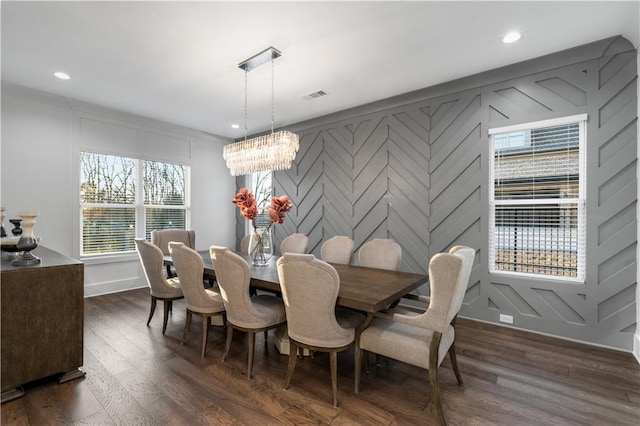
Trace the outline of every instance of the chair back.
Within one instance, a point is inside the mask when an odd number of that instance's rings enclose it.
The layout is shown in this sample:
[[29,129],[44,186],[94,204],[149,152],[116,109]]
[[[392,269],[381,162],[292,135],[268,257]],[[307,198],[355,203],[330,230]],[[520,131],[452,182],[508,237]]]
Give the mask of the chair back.
[[346,236],[334,236],[323,243],[321,247],[321,254],[322,260],[329,263],[342,264],[350,265],[354,247],[354,241],[350,238]]
[[358,253],[360,267],[361,266],[389,270],[398,270],[402,257],[402,250],[400,245],[391,239],[374,239],[362,245]]
[[169,245],[169,250],[181,284],[187,308],[195,312],[201,312],[211,308],[211,297],[205,290],[203,283],[204,264],[201,255],[196,251],[188,247],[184,243],[178,242],[171,242]]
[[168,244],[172,241],[184,243],[189,248],[195,249],[195,230],[170,229],[166,229],[162,230],[151,230],[151,242],[160,248],[164,255],[170,255]]
[[163,298],[175,297],[176,288],[168,284],[163,272],[163,255],[160,249],[156,246],[141,238],[135,238],[136,250],[140,259],[147,282],[150,288],[151,295],[156,297]]
[[298,233],[294,233],[285,238],[281,243],[280,248],[281,254],[289,253],[293,253],[302,254],[306,253],[308,248],[309,238],[304,234]]
[[250,235],[246,235],[248,236],[243,237],[241,241],[240,248],[240,252],[243,254],[249,254]]
[[475,249],[463,246],[456,246],[447,253],[438,253],[431,258],[429,265],[430,301],[427,311],[422,315],[429,324],[429,328],[440,332],[444,332],[453,319],[458,313],[461,307],[467,287],[476,252]]
[[217,282],[223,299],[228,320],[235,325],[246,328],[257,328],[263,325],[263,316],[255,308],[251,300],[249,291],[250,283],[250,271],[249,266],[245,259],[225,247],[210,246],[210,255],[214,266]]
[[323,261],[317,259],[311,254],[302,254],[286,253],[276,261],[285,306],[289,336],[296,341],[308,345],[325,348],[339,347],[349,344],[354,338],[355,333],[354,329],[345,329],[338,324],[335,314],[336,303],[340,285],[340,278],[334,267]]

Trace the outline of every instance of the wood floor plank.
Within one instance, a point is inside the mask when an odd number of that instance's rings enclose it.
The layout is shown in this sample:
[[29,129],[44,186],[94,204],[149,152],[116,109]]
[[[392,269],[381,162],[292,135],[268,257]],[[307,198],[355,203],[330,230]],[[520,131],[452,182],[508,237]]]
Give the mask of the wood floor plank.
[[[1,425],[129,425],[133,424],[174,425],[212,424],[217,425],[435,425],[439,424],[427,371],[419,368],[384,358],[378,367],[371,357],[370,374],[362,374],[360,394],[354,392],[353,349],[346,350],[338,356],[338,407],[333,407],[328,357],[322,353],[299,360],[289,390],[283,389],[288,359],[274,348],[272,331],[266,342],[261,332],[256,338],[253,380],[246,377],[247,342],[244,333],[236,333],[227,361],[221,361],[225,340],[225,328],[210,326],[207,352],[204,358],[200,356],[201,322],[196,317],[184,345],[180,342],[185,319],[184,301],[175,301],[166,334],[162,334],[162,305],[148,328],[149,296],[148,288],[130,291],[85,299],[85,378],[59,385],[54,377],[27,385],[25,397],[1,405],[0,420]],[[447,422],[452,426],[631,425],[640,425],[640,366],[631,354],[460,318],[456,327],[458,362],[465,385],[459,387],[447,356],[439,369],[440,392]]]
[[84,379],[87,385],[94,395],[101,403],[108,415],[118,424],[134,424],[149,425],[154,424],[153,418],[145,411],[141,405],[136,402],[127,389],[122,386],[111,373],[106,370],[91,354],[86,352],[84,357],[85,363],[84,368],[87,374]]

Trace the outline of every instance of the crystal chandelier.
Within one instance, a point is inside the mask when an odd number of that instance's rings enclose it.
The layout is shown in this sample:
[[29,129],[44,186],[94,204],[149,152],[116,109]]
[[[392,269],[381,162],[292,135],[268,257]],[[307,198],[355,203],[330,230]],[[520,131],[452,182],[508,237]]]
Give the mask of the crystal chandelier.
[[[294,158],[299,148],[299,136],[291,131],[282,131],[274,132],[274,74],[273,61],[282,54],[274,47],[269,48],[242,62],[238,66],[245,71],[245,98],[244,107],[245,135],[244,140],[224,146],[223,151],[223,156],[232,176],[245,175],[265,171],[272,171],[289,169]],[[271,133],[269,134],[247,139],[247,75],[249,71],[270,60],[272,65],[272,92],[271,115]]]

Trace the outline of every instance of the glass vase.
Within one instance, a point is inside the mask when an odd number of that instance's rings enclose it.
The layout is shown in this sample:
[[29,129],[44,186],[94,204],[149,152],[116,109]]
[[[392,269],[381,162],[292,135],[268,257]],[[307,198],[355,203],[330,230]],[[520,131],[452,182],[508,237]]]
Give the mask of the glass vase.
[[23,252],[22,256],[12,261],[12,265],[17,266],[26,266],[38,264],[42,261],[40,258],[33,255],[30,251],[35,249],[38,245],[38,241],[34,233],[33,228],[36,222],[35,219],[39,213],[37,212],[26,212],[17,214],[21,217],[22,231],[16,247]]
[[271,229],[268,225],[267,227],[256,227],[251,234],[250,238],[248,251],[252,261],[252,264],[256,266],[262,266],[267,265],[273,254],[272,233]]

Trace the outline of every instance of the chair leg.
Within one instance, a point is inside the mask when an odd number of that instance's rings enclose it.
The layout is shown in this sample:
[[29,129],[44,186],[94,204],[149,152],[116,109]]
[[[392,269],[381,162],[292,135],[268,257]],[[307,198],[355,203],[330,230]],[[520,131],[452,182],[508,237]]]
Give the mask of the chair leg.
[[183,333],[182,342],[181,342],[183,345],[187,334],[190,329],[192,317],[192,312],[187,309],[186,312],[186,316],[185,325]]
[[230,349],[231,344],[233,335],[233,327],[229,324],[227,324],[227,333],[225,346],[225,350],[222,359],[223,363],[224,362],[227,356]]
[[330,365],[332,385],[333,397],[333,403],[334,407],[337,407],[337,352],[338,351],[334,350],[330,352]]
[[163,325],[162,334],[165,334],[166,329],[168,320],[169,310],[170,312],[171,301],[167,300],[164,300],[163,303],[164,307],[163,318]]
[[268,330],[264,330],[264,336],[265,344],[267,344],[268,338]]
[[172,314],[173,300],[169,300],[168,307],[169,305],[169,312],[171,312]]
[[446,426],[446,420],[443,411],[440,397],[439,392],[439,388],[437,380],[437,365],[431,369],[431,365],[429,371],[429,377],[431,385],[433,397],[433,401],[439,418],[442,426]]
[[379,354],[375,354],[375,359],[376,367],[380,367],[381,365],[381,356]]
[[369,351],[367,351],[363,350],[363,354],[362,354],[364,362],[364,370],[366,374],[369,374],[370,371],[369,366]]
[[457,379],[459,385],[462,387],[463,383],[458,366],[457,361],[455,350],[455,343],[452,343],[452,344],[448,352],[450,357],[453,370]]
[[255,336],[255,332],[249,330],[248,335],[248,359],[247,376],[250,380],[252,375],[252,370],[254,358]]
[[439,392],[439,387],[437,377],[439,351],[439,347],[442,334],[437,332],[434,332],[430,345],[429,360],[429,377],[432,390],[434,404],[442,426],[446,426],[446,420],[444,416],[443,409]]
[[295,367],[297,356],[297,346],[294,342],[290,340],[288,369],[285,381],[285,389],[288,389]]
[[362,352],[359,346],[360,345],[356,345],[354,351],[354,383],[355,393],[359,393],[360,376],[361,372],[362,356]]
[[207,343],[208,334],[209,316],[203,314],[202,317],[202,328],[203,326],[202,335],[202,352],[201,356],[204,357],[205,355]]
[[149,326],[151,320],[155,312],[157,300],[155,297],[151,296],[151,300],[150,311],[147,323],[146,325]]

